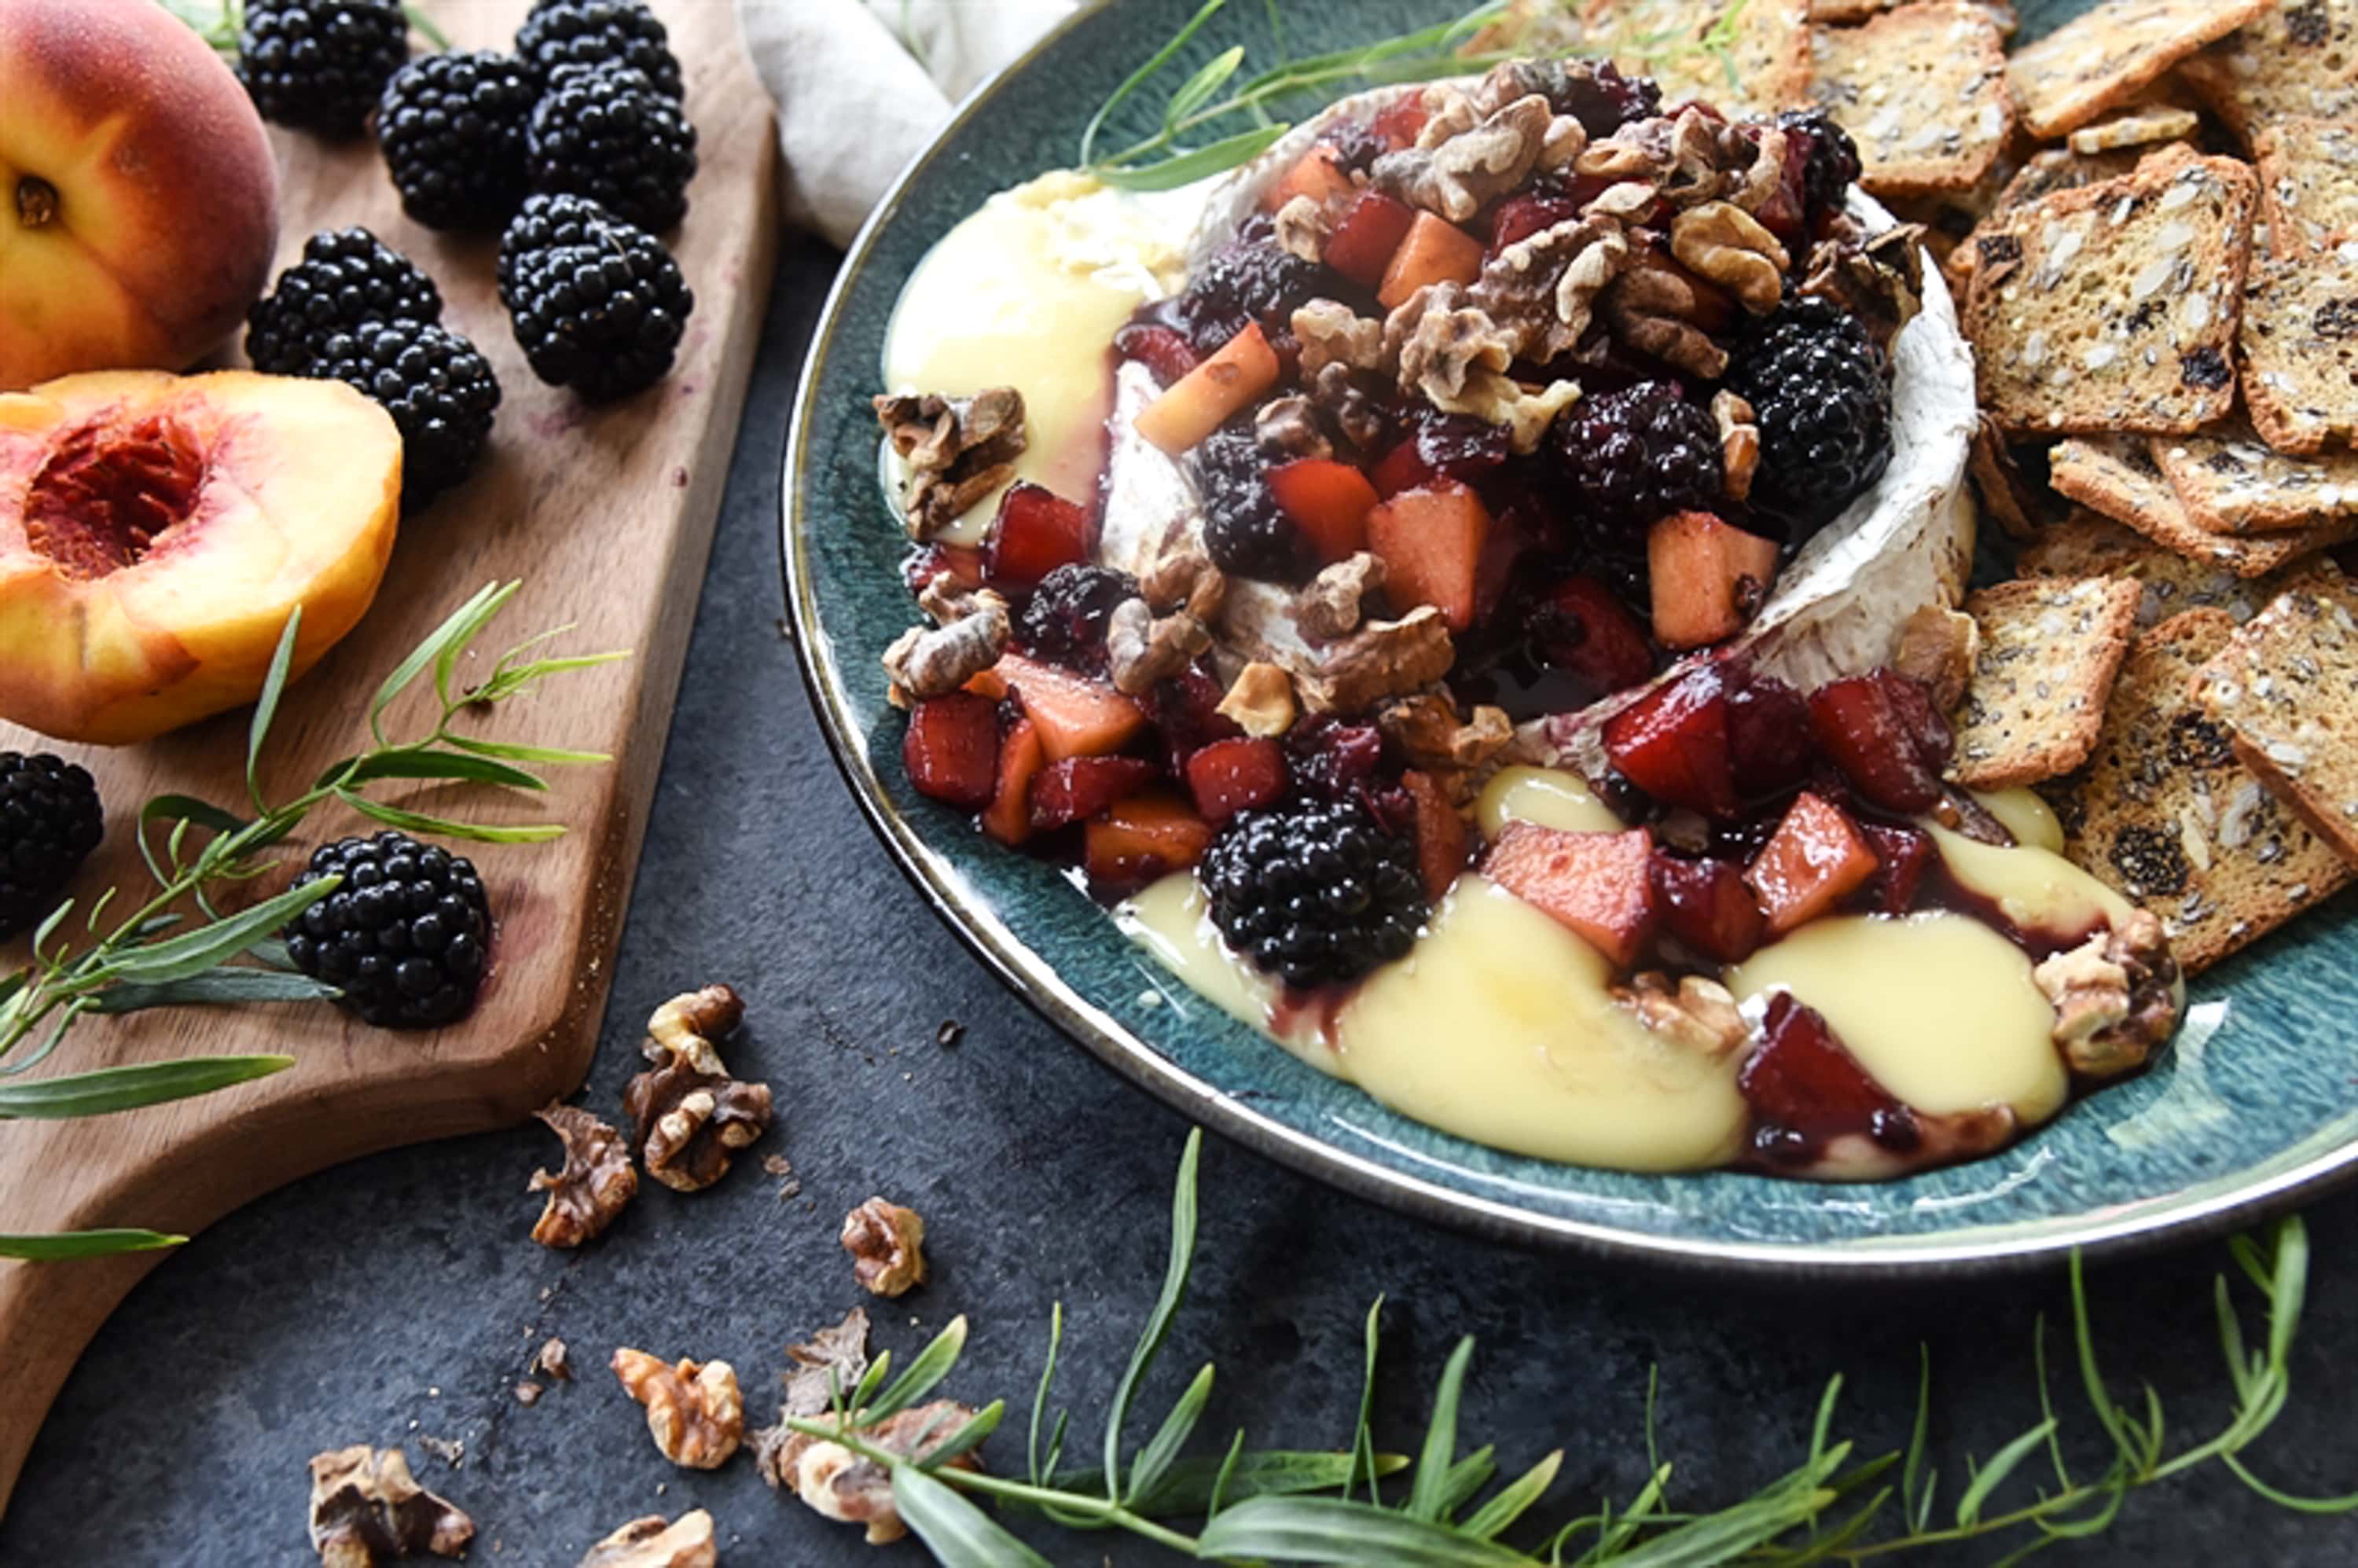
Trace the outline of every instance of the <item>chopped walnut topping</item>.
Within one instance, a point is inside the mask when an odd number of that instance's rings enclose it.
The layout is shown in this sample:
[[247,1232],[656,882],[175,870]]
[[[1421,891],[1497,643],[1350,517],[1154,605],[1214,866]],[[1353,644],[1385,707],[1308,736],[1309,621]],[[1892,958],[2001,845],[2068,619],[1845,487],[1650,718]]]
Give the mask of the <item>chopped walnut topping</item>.
[[1724,388],[1714,395],[1710,407],[1720,439],[1725,494],[1739,502],[1747,498],[1759,457],[1759,438],[1754,409],[1747,400]]
[[1296,682],[1304,706],[1313,713],[1360,711],[1387,697],[1408,693],[1436,682],[1447,673],[1455,655],[1450,635],[1438,609],[1422,605],[1399,621],[1368,622],[1348,637],[1329,644],[1316,670],[1301,672]]
[[[893,1504],[890,1474],[882,1465],[860,1457],[838,1443],[798,1433],[783,1425],[760,1433],[756,1453],[761,1475],[773,1487],[791,1491],[817,1513],[834,1521],[864,1525],[868,1543],[882,1546],[900,1540],[908,1532]],[[949,1400],[938,1400],[898,1412],[859,1432],[867,1445],[898,1455],[923,1459],[957,1434],[977,1413],[971,1408]],[[944,1462],[951,1467],[978,1471],[979,1464],[970,1452]]]
[[1592,217],[1558,223],[1508,245],[1487,262],[1469,292],[1470,300],[1511,336],[1511,352],[1544,364],[1574,348],[1589,329],[1596,298],[1630,264],[1631,247],[1619,225],[1608,218]]
[[623,1102],[646,1173],[673,1189],[689,1193],[709,1186],[728,1172],[732,1152],[759,1140],[772,1119],[772,1095],[766,1084],[740,1082],[728,1076],[710,1037],[697,1032],[699,1024],[723,1033],[741,1020],[742,1005],[725,986],[677,998],[654,1014],[644,1053],[656,1066],[633,1077],[624,1087]]
[[1952,714],[1963,702],[1979,653],[1980,629],[1973,617],[1938,604],[1921,605],[1901,624],[1890,662],[1893,670],[1925,686],[1940,712]]
[[917,603],[937,624],[946,626],[995,608],[1004,612],[1008,607],[1002,595],[989,588],[969,588],[958,582],[955,576],[945,571],[929,579],[917,593]]
[[708,1511],[696,1509],[669,1523],[661,1515],[650,1515],[626,1523],[598,1542],[580,1561],[576,1568],[716,1568],[718,1562],[713,1522]]
[[1726,193],[1726,199],[1747,213],[1757,213],[1782,187],[1789,139],[1787,133],[1772,124],[1758,126],[1757,141],[1724,128],[1722,135],[1722,149],[1741,158],[1745,145],[1749,145],[1750,161],[1738,163],[1735,178]]
[[1400,385],[1404,392],[1415,392],[1444,411],[1457,412],[1481,372],[1505,373],[1517,353],[1516,341],[1483,310],[1469,304],[1463,287],[1444,283],[1422,287],[1390,313],[1383,326],[1385,358],[1397,362]]
[[692,1469],[715,1469],[726,1462],[739,1448],[744,1432],[741,1399],[734,1368],[725,1361],[698,1362],[685,1357],[674,1365],[639,1350],[624,1347],[616,1349],[611,1364],[627,1393],[646,1409],[648,1428],[659,1452],[675,1465]]
[[1303,377],[1314,380],[1329,364],[1372,372],[1385,367],[1384,323],[1359,316],[1347,306],[1335,300],[1321,298],[1307,302],[1293,312],[1289,325],[1301,344],[1301,367]]
[[1177,546],[1168,549],[1151,563],[1141,580],[1141,591],[1149,607],[1159,612],[1180,610],[1208,624],[1217,618],[1227,597],[1227,578],[1213,562],[1199,535],[1190,534]]
[[1871,341],[1885,350],[1921,308],[1923,225],[1902,223],[1871,237],[1861,237],[1848,220],[1841,220],[1833,232],[1810,248],[1799,290],[1803,296],[1827,299],[1858,320]]
[[[898,706],[957,690],[976,675],[995,665],[1012,634],[1007,601],[993,590],[980,589],[963,599],[969,612],[943,625],[910,627],[886,651],[881,660],[891,679],[890,698]],[[927,611],[948,608],[953,601],[939,598]]]
[[1012,475],[1014,460],[1027,446],[1022,394],[1012,387],[990,388],[970,398],[946,398],[934,394],[880,395],[871,402],[894,450],[909,464],[911,473],[903,498],[904,520],[911,537],[922,541],[932,538]]
[[1469,125],[1465,115],[1452,113],[1448,98],[1428,121],[1416,147],[1385,154],[1376,160],[1369,174],[1376,188],[1458,224],[1470,221],[1487,203],[1518,188],[1539,164],[1543,150],[1564,155],[1562,132],[1551,138],[1554,116],[1545,98],[1533,94],[1499,107]]
[[1661,972],[1646,972],[1634,977],[1628,985],[1613,988],[1613,1001],[1632,1012],[1647,1029],[1675,1044],[1709,1055],[1723,1056],[1739,1047],[1750,1033],[1730,992],[1721,984],[1701,976],[1682,976],[1674,993]]
[[1780,297],[1790,256],[1781,243],[1758,220],[1730,201],[1704,202],[1680,212],[1671,223],[1671,241],[1673,256],[1698,275],[1728,289],[1751,313],[1764,315],[1775,308]]
[[400,1449],[378,1450],[364,1444],[314,1455],[308,1463],[311,1477],[309,1538],[325,1568],[371,1568],[376,1563],[427,1552],[445,1557],[460,1556],[475,1532],[471,1519],[447,1500],[417,1486]]
[[1271,663],[1254,661],[1243,665],[1215,711],[1235,722],[1249,736],[1267,738],[1283,734],[1293,723],[1296,712],[1293,678],[1284,668]]
[[832,1407],[838,1396],[848,1400],[869,1368],[867,1340],[871,1323],[864,1308],[854,1307],[836,1326],[817,1331],[808,1342],[789,1344],[785,1353],[794,1368],[785,1377],[786,1389],[783,1411],[788,1416],[813,1416]]
[[[1383,586],[1386,571],[1382,558],[1369,552],[1362,551],[1323,568],[1296,597],[1297,621],[1303,632],[1312,638],[1330,640],[1347,635],[1361,623],[1365,599]],[[1289,687],[1287,708],[1292,707]]]
[[601,1233],[636,1195],[637,1179],[625,1141],[618,1130],[584,1108],[553,1103],[535,1114],[564,1142],[565,1161],[561,1172],[535,1171],[527,1190],[549,1193],[544,1210],[530,1234],[535,1241],[550,1248],[575,1248]]
[[[1372,386],[1362,383],[1374,379],[1338,362],[1326,364],[1309,379],[1310,394],[1314,404],[1328,416],[1354,448],[1365,452],[1385,439],[1391,430],[1384,410],[1381,384]],[[1369,323],[1380,332],[1380,323]]]
[[1143,598],[1133,598],[1118,604],[1107,623],[1106,641],[1109,675],[1116,689],[1130,697],[1142,696],[1160,681],[1175,676],[1212,645],[1212,634],[1205,622],[1184,610],[1157,618]]
[[2034,980],[2056,1007],[2055,1041],[2075,1073],[2107,1078],[2136,1068],[2169,1036],[2175,1026],[2177,964],[2169,953],[2159,919],[2147,910],[2135,910],[2117,928],[2094,934],[2080,946],[2053,955],[2034,968]]
[[925,1226],[917,1212],[874,1195],[847,1214],[840,1234],[842,1247],[854,1260],[855,1278],[872,1293],[888,1298],[897,1297],[926,1281],[927,1268],[923,1250]]
[[1282,459],[1325,458],[1332,456],[1332,446],[1318,419],[1314,404],[1307,395],[1293,394],[1271,400],[1255,414],[1255,435],[1261,450],[1271,457]]
[[1641,180],[1621,180],[1606,187],[1582,209],[1582,217],[1594,220],[1610,220],[1626,224],[1635,224],[1650,214],[1660,199],[1660,192],[1652,183]]
[[1700,306],[1691,284],[1665,268],[1639,266],[1625,273],[1607,287],[1597,308],[1615,335],[1630,348],[1659,359],[1696,379],[1715,380],[1725,372],[1728,354],[1692,321]]
[[1378,730],[1419,769],[1436,773],[1477,769],[1498,755],[1513,738],[1513,727],[1503,708],[1479,705],[1463,718],[1447,694],[1436,690],[1392,699],[1376,709]]
[[1296,195],[1279,209],[1274,219],[1274,238],[1279,247],[1302,260],[1313,263],[1320,262],[1330,228],[1325,208],[1309,195]]

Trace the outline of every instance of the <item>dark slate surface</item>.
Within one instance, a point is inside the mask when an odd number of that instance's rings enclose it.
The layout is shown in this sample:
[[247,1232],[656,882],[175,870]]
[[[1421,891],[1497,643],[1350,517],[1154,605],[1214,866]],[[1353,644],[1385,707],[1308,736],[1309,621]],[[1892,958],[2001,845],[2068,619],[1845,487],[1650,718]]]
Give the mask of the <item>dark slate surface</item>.
[[[786,407],[833,257],[795,245],[783,264],[588,1103],[611,1110],[651,1008],[677,989],[728,979],[752,999],[752,1024],[730,1061],[776,1086],[802,1196],[784,1203],[755,1163],[695,1198],[651,1187],[604,1244],[571,1257],[531,1246],[525,1178],[556,1147],[537,1128],[412,1149],[323,1173],[225,1221],[158,1269],[98,1336],[49,1419],[0,1533],[0,1564],[253,1564],[304,1562],[305,1458],[331,1445],[406,1443],[419,1476],[471,1510],[481,1529],[474,1561],[564,1567],[603,1531],[638,1513],[708,1506],[721,1524],[724,1563],[917,1563],[914,1547],[879,1555],[762,1486],[748,1459],[707,1476],[668,1466],[602,1363],[617,1344],[735,1362],[756,1407],[772,1397],[785,1343],[860,1299],[834,1233],[844,1209],[874,1192],[919,1207],[931,1226],[935,1282],[878,1315],[878,1343],[907,1355],[956,1312],[972,1319],[973,1348],[949,1392],[1027,1405],[1052,1301],[1067,1307],[1065,1393],[1082,1448],[1161,1275],[1169,1180],[1185,1128],[1075,1050],[1002,989],[923,908],[862,824],[819,741],[777,620],[776,492]],[[1348,1433],[1363,1312],[1384,1292],[1389,1370],[1378,1406],[1392,1447],[1413,1447],[1428,1384],[1458,1333],[1482,1341],[1462,1430],[1519,1468],[1556,1445],[1567,1452],[1556,1517],[1634,1491],[1646,1471],[1640,1427],[1649,1362],[1661,1366],[1661,1436],[1678,1507],[1731,1500],[1797,1458],[1823,1379],[1846,1374],[1843,1428],[1870,1452],[1905,1441],[1920,1342],[1931,1349],[1951,1487],[1965,1448],[1986,1454],[2036,1418],[2028,1346],[2035,1314],[2066,1309],[2061,1276],[1836,1292],[1716,1282],[1500,1249],[1344,1199],[1244,1152],[1216,1143],[1205,1158],[1202,1265],[1147,1405],[1158,1410],[1205,1359],[1223,1368],[1210,1425],[1310,1446]],[[2121,1385],[2150,1378],[2181,1435],[2209,1429],[2223,1411],[2209,1283],[2224,1250],[2202,1248],[2093,1271],[2099,1327]],[[2329,1563],[2358,1559],[2358,1524],[2279,1513],[2214,1470],[2138,1497],[2107,1537],[2048,1555],[2059,1563]],[[2292,1408],[2256,1456],[2279,1485],[2315,1492],[2358,1486],[2344,1358],[2358,1343],[2358,1200],[2342,1196],[2310,1211],[2317,1260]],[[510,1390],[549,1335],[568,1340],[580,1374],[527,1409]],[[1157,1562],[1120,1537],[1044,1539],[1058,1563]],[[416,1446],[424,1435],[465,1442],[456,1471]],[[2093,1430],[2071,1382],[2058,1390],[2082,1447]],[[1917,1560],[1981,1563],[2002,1553],[1980,1545]],[[936,1044],[944,1020],[966,1024],[955,1047]]]

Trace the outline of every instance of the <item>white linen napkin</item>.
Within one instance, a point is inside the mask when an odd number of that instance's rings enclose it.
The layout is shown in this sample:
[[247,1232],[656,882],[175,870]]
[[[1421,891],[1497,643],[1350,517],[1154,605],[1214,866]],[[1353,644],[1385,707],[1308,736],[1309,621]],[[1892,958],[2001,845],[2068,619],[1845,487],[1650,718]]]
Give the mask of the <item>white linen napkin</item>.
[[1075,7],[1078,0],[735,0],[741,30],[755,70],[777,105],[778,134],[787,169],[787,220],[811,227],[838,245],[847,244],[899,171],[931,138],[959,100]]

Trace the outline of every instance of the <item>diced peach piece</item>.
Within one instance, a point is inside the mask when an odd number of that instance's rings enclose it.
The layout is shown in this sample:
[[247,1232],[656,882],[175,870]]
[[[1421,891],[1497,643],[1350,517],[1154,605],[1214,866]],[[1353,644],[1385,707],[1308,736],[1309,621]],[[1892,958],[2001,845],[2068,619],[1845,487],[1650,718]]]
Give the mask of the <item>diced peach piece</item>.
[[1283,795],[1290,780],[1284,751],[1274,739],[1237,736],[1212,741],[1191,753],[1185,766],[1184,778],[1199,812],[1209,821],[1222,823],[1241,811],[1271,806]]
[[1018,720],[1001,738],[993,797],[980,817],[983,830],[995,840],[1011,847],[1022,843],[1032,832],[1029,795],[1033,781],[1047,761],[1035,723],[1028,718]]
[[1169,791],[1156,790],[1130,796],[1111,806],[1102,816],[1088,820],[1084,828],[1085,870],[1095,883],[1110,888],[1141,885],[1154,878],[1190,867],[1199,859],[1213,837],[1214,828],[1184,800]]
[[1295,161],[1260,198],[1260,204],[1265,211],[1276,211],[1296,197],[1306,197],[1322,205],[1350,195],[1354,189],[1350,177],[1340,168],[1335,148],[1319,143]]
[[1378,288],[1378,301],[1388,309],[1397,308],[1422,287],[1447,282],[1471,285],[1479,276],[1486,254],[1481,242],[1431,212],[1419,211],[1391,258]]
[[996,665],[975,675],[964,684],[963,690],[985,697],[995,702],[1004,698],[1009,689],[1006,678]]
[[1146,714],[1140,705],[1106,683],[1022,655],[1008,653],[996,666],[998,674],[1020,699],[1026,716],[1037,726],[1040,740],[1049,762],[1111,753],[1128,743],[1145,726]]
[[1411,86],[1374,117],[1369,128],[1394,150],[1414,146],[1430,116],[1422,101],[1422,90]]
[[1490,850],[1482,869],[1489,879],[1562,924],[1593,946],[1617,968],[1630,968],[1652,935],[1660,914],[1650,875],[1651,837],[1645,827],[1613,833],[1564,831],[1520,821],[1509,824]]
[[1424,773],[1410,769],[1401,774],[1401,784],[1413,803],[1419,871],[1427,898],[1437,903],[1446,892],[1466,863],[1470,841],[1468,826],[1434,781]]
[[1235,334],[1222,348],[1166,389],[1136,416],[1135,427],[1143,438],[1169,454],[1176,455],[1193,448],[1277,381],[1281,364],[1258,322]]
[[1478,569],[1491,518],[1477,495],[1466,487],[1444,480],[1429,487],[1402,491],[1367,514],[1367,546],[1386,562],[1386,593],[1400,609],[1427,604],[1437,608],[1452,631],[1464,631],[1472,624],[1476,609]]
[[1375,487],[1360,470],[1347,463],[1331,459],[1304,458],[1279,465],[1271,470],[1268,481],[1280,508],[1314,544],[1322,566],[1347,558],[1365,546],[1368,515],[1379,501]]
[[1823,914],[1876,874],[1879,862],[1874,850],[1840,806],[1813,793],[1804,792],[1797,797],[1769,840],[1763,846],[1744,875],[1758,897],[1771,935],[1781,935]]
[[1398,200],[1370,189],[1360,192],[1335,222],[1321,256],[1325,264],[1360,287],[1372,290],[1379,286],[1388,265],[1414,222],[1415,211]]
[[1775,579],[1779,547],[1777,542],[1737,529],[1707,511],[1682,511],[1658,520],[1648,533],[1648,557],[1653,635],[1662,645],[1675,649],[1698,647],[1724,640],[1744,628]]

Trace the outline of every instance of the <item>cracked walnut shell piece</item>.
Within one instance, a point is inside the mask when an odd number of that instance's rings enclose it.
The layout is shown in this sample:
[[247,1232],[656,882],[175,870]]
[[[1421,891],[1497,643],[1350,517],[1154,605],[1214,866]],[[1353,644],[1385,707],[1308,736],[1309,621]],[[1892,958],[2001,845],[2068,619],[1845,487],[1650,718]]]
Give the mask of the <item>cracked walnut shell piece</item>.
[[1028,447],[1024,405],[1021,393],[1011,387],[995,387],[969,398],[948,398],[935,395],[886,395],[872,399],[875,413],[895,452],[910,466],[903,498],[904,523],[911,537],[922,543],[950,526],[960,515],[1012,476],[1015,460]]
[[535,1171],[527,1190],[548,1192],[546,1203],[530,1235],[535,1241],[550,1248],[576,1248],[601,1233],[637,1194],[637,1180],[627,1145],[618,1130],[584,1108],[554,1103],[535,1114],[563,1141],[566,1158],[561,1172]]
[[627,1393],[646,1409],[648,1428],[659,1452],[671,1462],[687,1468],[715,1470],[735,1454],[745,1433],[741,1396],[734,1368],[725,1361],[698,1362],[686,1357],[673,1365],[636,1349],[622,1346],[615,1351],[611,1364]]
[[309,1538],[325,1568],[366,1568],[425,1552],[450,1558],[460,1554],[474,1533],[474,1523],[461,1509],[416,1484],[401,1449],[378,1450],[363,1444],[315,1455],[309,1462],[311,1480]]
[[597,1543],[579,1563],[576,1568],[716,1568],[718,1561],[712,1518],[704,1509],[696,1509],[671,1522],[657,1515],[650,1515],[627,1522]]
[[[820,1516],[838,1522],[862,1524],[868,1544],[883,1545],[901,1540],[908,1531],[894,1505],[890,1474],[884,1466],[858,1455],[839,1443],[798,1433],[782,1424],[758,1434],[757,1461],[762,1476],[772,1487],[790,1491]],[[971,1408],[945,1398],[903,1411],[859,1432],[866,1444],[893,1454],[922,1459],[956,1434],[978,1413]],[[969,1452],[945,1462],[950,1467],[979,1471],[981,1465]]]
[[923,1219],[914,1210],[893,1204],[880,1196],[873,1196],[847,1214],[840,1233],[841,1246],[854,1260],[855,1277],[862,1286],[880,1297],[897,1297],[926,1281],[927,1266],[923,1251],[925,1230]]
[[656,1066],[633,1077],[624,1087],[623,1105],[633,1124],[633,1139],[647,1173],[675,1190],[692,1193],[711,1185],[728,1172],[732,1152],[756,1141],[771,1124],[772,1094],[766,1084],[740,1082],[728,1075],[712,1041],[741,1022],[742,1002],[730,987],[715,986],[675,998],[653,1015],[644,1053]]

